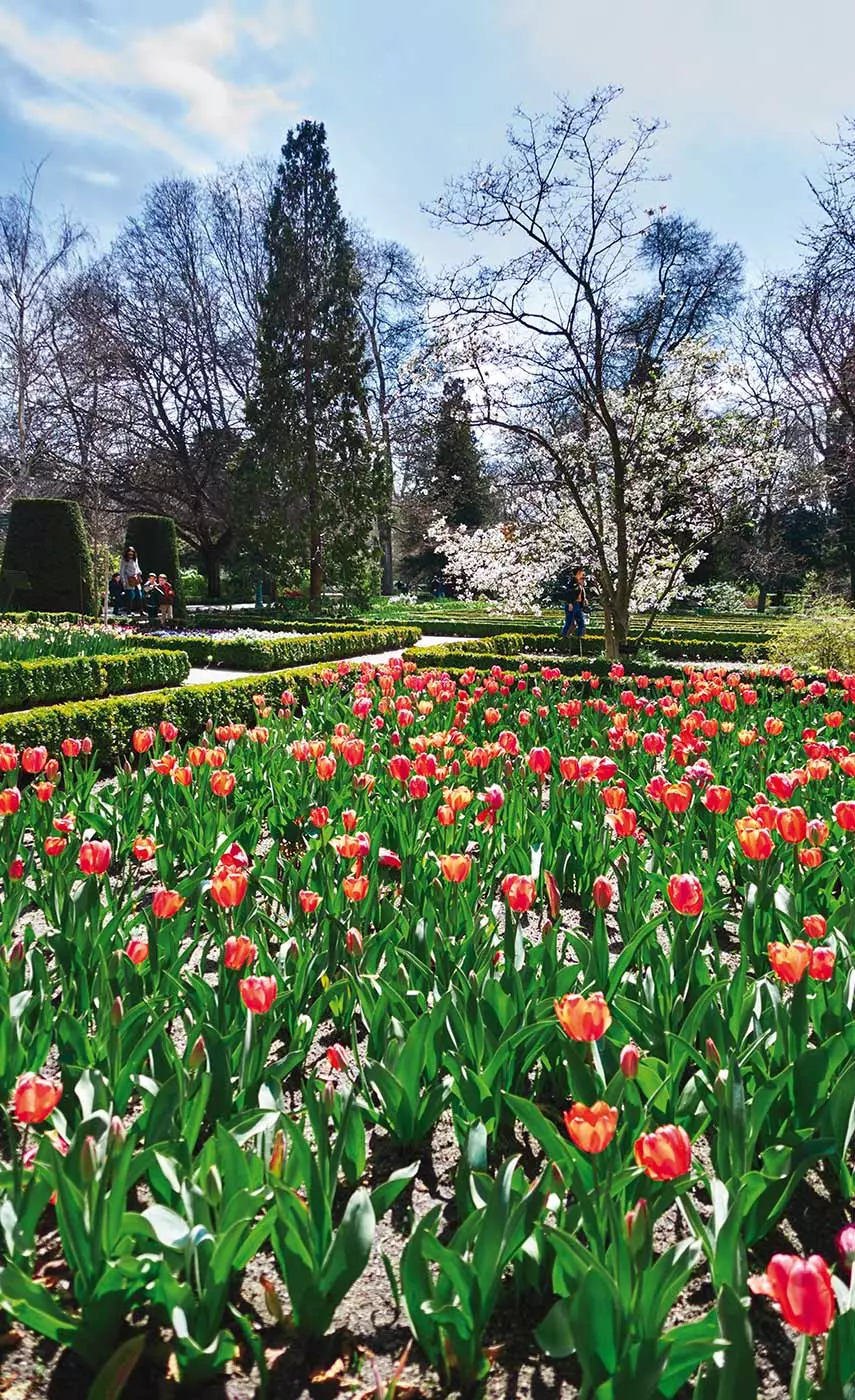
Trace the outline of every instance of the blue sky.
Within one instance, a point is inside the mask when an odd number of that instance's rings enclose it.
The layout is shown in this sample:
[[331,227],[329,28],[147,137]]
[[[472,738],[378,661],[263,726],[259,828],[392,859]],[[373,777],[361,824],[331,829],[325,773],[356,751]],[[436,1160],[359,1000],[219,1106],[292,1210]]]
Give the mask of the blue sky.
[[437,196],[446,178],[503,152],[504,132],[516,106],[547,110],[557,90],[584,97],[594,86],[611,83],[624,86],[623,111],[667,120],[660,165],[673,176],[661,199],[744,246],[754,272],[792,261],[800,228],[811,212],[804,175],[820,173],[824,157],[819,141],[832,139],[842,116],[855,113],[855,5],[838,0],[599,0],[243,0],[0,0],[0,192],[16,186],[23,167],[47,155],[40,200],[50,212],[62,206],[92,227],[102,245],[137,203],[146,183],[176,169],[198,173],[248,154],[276,154],[288,127],[305,115],[325,120],[345,210],[380,234],[407,243],[434,268],[463,252],[455,235],[433,229],[419,206]]

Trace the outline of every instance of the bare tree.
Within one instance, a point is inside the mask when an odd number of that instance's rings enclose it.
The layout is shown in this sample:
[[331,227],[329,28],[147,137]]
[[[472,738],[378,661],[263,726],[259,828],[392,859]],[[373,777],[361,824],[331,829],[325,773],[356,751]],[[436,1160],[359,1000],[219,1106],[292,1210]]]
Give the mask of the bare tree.
[[[621,396],[653,384],[660,369],[684,344],[708,332],[733,310],[740,292],[741,256],[733,245],[719,245],[697,225],[652,204],[650,160],[659,124],[634,121],[624,137],[611,134],[616,89],[605,89],[578,107],[563,98],[553,116],[531,117],[521,114],[508,135],[509,152],[501,163],[481,165],[451,186],[432,211],[438,220],[472,237],[480,250],[491,237],[503,240],[504,260],[493,264],[481,250],[445,283],[443,328],[462,366],[468,367],[471,391],[480,390],[480,421],[518,438],[534,451],[520,454],[523,461],[537,463],[543,490],[565,490],[592,544],[610,648],[626,641],[634,568],[629,542],[635,483],[657,465],[644,459],[642,439],[626,418],[631,405]],[[579,446],[596,433],[606,446],[598,476],[581,467]],[[684,557],[690,557],[700,540],[683,540]]]
[[85,230],[63,215],[53,227],[46,227],[36,206],[38,184],[44,161],[24,175],[19,191],[0,199],[0,414],[0,471],[0,493],[26,492],[37,469],[44,466],[51,449],[51,435],[55,425],[55,405],[48,391],[51,362],[50,332],[53,299],[86,235]]

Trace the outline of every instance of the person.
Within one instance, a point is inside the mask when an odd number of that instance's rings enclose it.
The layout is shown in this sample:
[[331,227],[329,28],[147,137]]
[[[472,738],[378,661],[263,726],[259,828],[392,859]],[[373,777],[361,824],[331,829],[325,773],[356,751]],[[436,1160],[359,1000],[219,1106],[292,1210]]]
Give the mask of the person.
[[136,550],[129,545],[125,550],[119,571],[121,583],[125,593],[128,610],[142,614],[144,600],[142,582],[142,572],[137,557]]
[[162,573],[158,576],[158,587],[162,596],[159,605],[159,620],[163,626],[171,626],[173,619],[173,602],[175,595],[174,590],[166,575]]
[[149,622],[153,623],[157,617],[160,605],[163,600],[163,594],[159,586],[157,574],[153,571],[148,574],[143,590]]
[[108,587],[110,603],[113,610],[114,614],[119,615],[125,611],[125,590],[122,584],[120,572],[117,570],[112,575],[109,581]]
[[567,591],[565,602],[565,619],[561,635],[565,638],[574,628],[580,643],[580,651],[586,625],[586,614],[588,607],[588,602],[585,581],[585,573],[583,567],[579,566],[573,572]]

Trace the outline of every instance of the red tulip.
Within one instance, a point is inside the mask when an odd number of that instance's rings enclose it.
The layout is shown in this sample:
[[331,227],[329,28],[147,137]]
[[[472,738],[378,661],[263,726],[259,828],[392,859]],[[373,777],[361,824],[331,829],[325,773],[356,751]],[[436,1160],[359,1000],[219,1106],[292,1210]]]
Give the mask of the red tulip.
[[132,736],[132,747],[137,754],[142,754],[149,750],[154,744],[156,735],[153,728],[148,727],[135,730]]
[[21,753],[20,762],[24,771],[30,774],[37,774],[43,770],[48,760],[48,750],[45,746],[26,747]]
[[821,914],[807,915],[803,919],[803,928],[806,936],[814,940],[818,940],[826,937],[827,927],[827,921]]
[[509,874],[502,879],[501,888],[510,909],[518,913],[529,911],[536,899],[536,881],[529,876]]
[[8,868],[8,876],[10,880],[17,880],[23,878],[25,866],[21,856],[16,856],[11,861]]
[[168,918],[174,916],[181,908],[185,902],[185,898],[179,892],[169,890],[160,886],[153,894],[152,905],[152,914],[158,918]]
[[265,1014],[270,1010],[277,996],[277,982],[275,976],[258,976],[242,979],[239,984],[240,995],[248,1011],[255,1014]]
[[819,947],[811,950],[808,972],[809,977],[814,980],[830,980],[833,974],[836,958],[835,950],[828,947]]
[[845,831],[851,831],[855,830],[855,801],[851,800],[837,802],[832,809],[834,818],[839,827]]
[[605,911],[611,907],[615,893],[614,887],[611,881],[605,876],[598,876],[594,880],[592,888],[592,899],[596,908]]
[[310,913],[315,911],[321,902],[321,895],[309,889],[299,890],[298,897],[303,913]]
[[230,795],[235,787],[236,779],[233,773],[218,769],[211,774],[210,779],[210,788],[212,793],[218,797],[226,797]]
[[125,953],[133,964],[138,966],[145,962],[149,955],[149,945],[147,937],[140,935],[136,935],[131,938],[125,948]]
[[330,819],[329,809],[325,806],[318,806],[311,809],[309,816],[310,823],[320,830],[329,823]]
[[549,773],[551,768],[551,754],[549,749],[544,747],[535,747],[530,750],[527,759],[528,766],[531,772],[536,775],[542,777]]
[[62,1087],[53,1080],[30,1071],[19,1078],[14,1091],[13,1104],[15,1116],[21,1124],[30,1125],[42,1123],[48,1118],[62,1098]]
[[798,844],[806,838],[807,832],[807,815],[803,808],[799,806],[788,808],[783,808],[778,811],[776,818],[776,827],[783,840],[790,844]]
[[402,783],[406,782],[410,775],[411,769],[411,764],[409,759],[403,755],[396,755],[388,762],[388,772],[392,778]]
[[53,857],[59,856],[66,848],[68,843],[65,837],[61,836],[48,836],[44,842],[44,851],[46,856]]
[[620,1071],[625,1079],[633,1079],[637,1077],[640,1058],[640,1048],[632,1042],[628,1042],[621,1050],[619,1061]]
[[779,1307],[785,1322],[801,1333],[812,1336],[824,1334],[833,1325],[836,1309],[835,1298],[830,1271],[822,1256],[813,1255],[805,1259],[792,1255],[775,1254],[771,1259],[764,1275],[749,1278],[749,1287],[752,1292],[770,1297]]
[[611,1107],[603,1101],[598,1101],[589,1107],[579,1103],[574,1103],[569,1111],[565,1111],[563,1116],[566,1130],[570,1138],[580,1150],[593,1154],[601,1152],[609,1145],[615,1134],[618,1115],[618,1107]]
[[240,970],[245,966],[254,962],[257,955],[257,950],[249,938],[242,934],[236,937],[232,936],[227,939],[224,946],[224,965],[231,970]]
[[587,998],[578,994],[569,994],[554,1003],[556,1014],[562,1028],[569,1037],[578,1041],[590,1042],[601,1038],[609,1028],[612,1020],[611,1013],[601,992],[594,992]]
[[164,741],[170,743],[175,741],[178,737],[179,731],[177,726],[171,721],[167,720],[162,720],[159,725],[159,732]]
[[673,907],[678,914],[689,916],[696,916],[702,912],[704,905],[704,893],[699,879],[693,874],[674,874],[669,878],[667,889],[669,899]]
[[245,871],[231,869],[221,864],[215,871],[212,877],[210,890],[212,898],[222,908],[226,909],[238,906],[243,900],[247,892],[248,884],[248,878]]
[[152,836],[141,835],[136,837],[133,843],[132,850],[135,859],[140,862],[144,862],[150,859],[154,856],[157,849],[157,844]]
[[686,782],[681,782],[674,784],[668,784],[662,794],[662,803],[671,814],[681,814],[686,812],[691,803],[693,794],[690,784]]
[[667,1125],[648,1134],[642,1134],[634,1145],[635,1160],[649,1178],[662,1181],[672,1180],[689,1172],[691,1168],[692,1143],[684,1128],[673,1125]]
[[8,787],[0,790],[0,816],[13,815],[19,810],[21,801],[21,795],[20,790],[16,787]]
[[108,870],[112,855],[111,844],[107,841],[92,840],[82,842],[78,857],[78,867],[84,875],[102,875]]
[[731,790],[725,786],[711,785],[706,788],[702,801],[709,811],[715,814],[722,814],[728,811],[731,804],[732,796]]

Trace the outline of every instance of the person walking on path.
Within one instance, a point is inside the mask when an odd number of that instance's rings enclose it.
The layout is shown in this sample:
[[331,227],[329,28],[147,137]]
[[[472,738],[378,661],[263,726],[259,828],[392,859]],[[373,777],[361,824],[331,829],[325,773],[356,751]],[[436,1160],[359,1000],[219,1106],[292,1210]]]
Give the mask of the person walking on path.
[[586,614],[588,606],[584,569],[580,566],[574,570],[568,587],[565,603],[565,619],[561,635],[566,638],[573,628],[579,640],[581,655],[583,638],[586,626]]
[[136,550],[129,545],[125,550],[120,566],[120,580],[127,598],[129,610],[142,614],[144,598],[143,591],[143,575],[137,557]]

